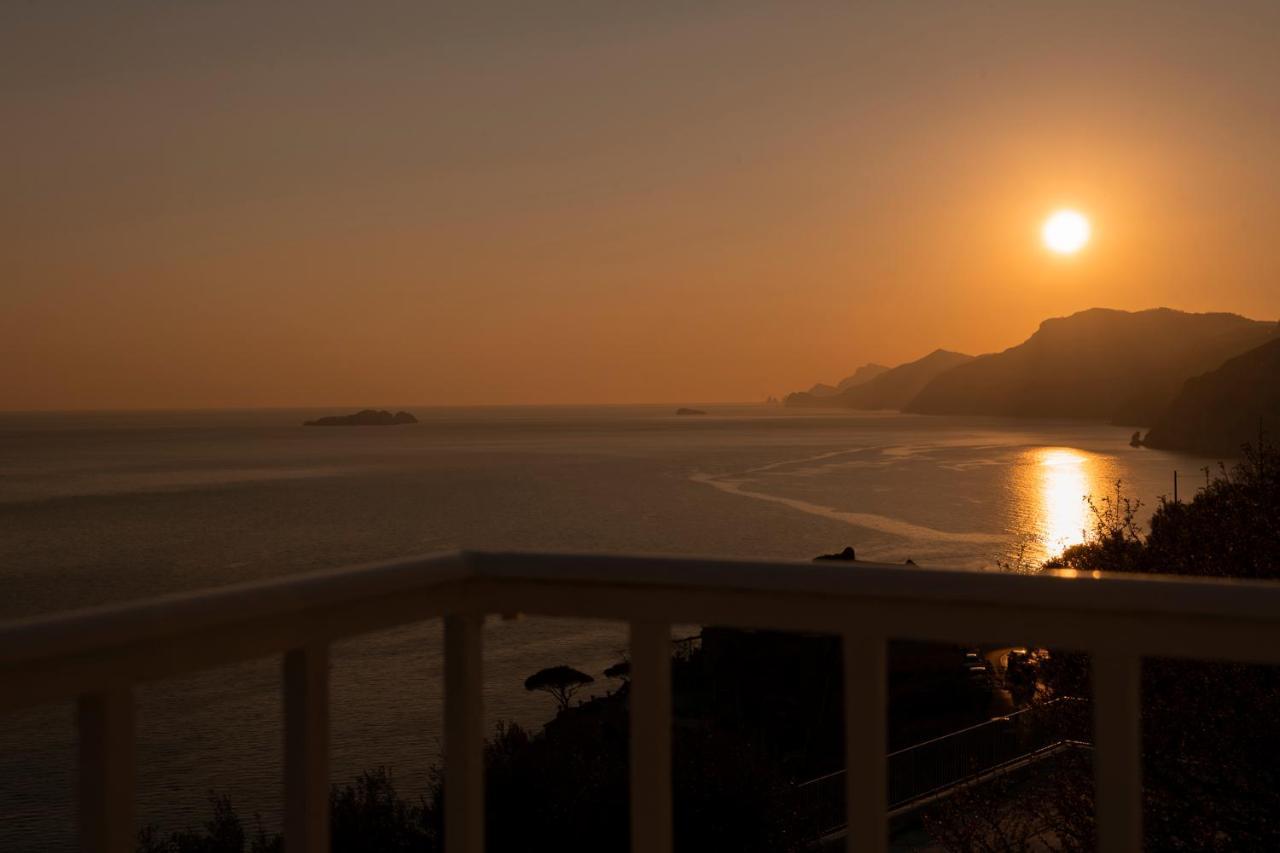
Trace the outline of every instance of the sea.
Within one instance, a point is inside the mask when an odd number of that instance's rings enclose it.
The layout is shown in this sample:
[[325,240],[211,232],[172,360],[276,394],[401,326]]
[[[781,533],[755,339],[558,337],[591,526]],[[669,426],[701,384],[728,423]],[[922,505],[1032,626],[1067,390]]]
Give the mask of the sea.
[[[706,414],[679,417],[672,406],[433,408],[406,406],[421,423],[390,427],[303,427],[304,420],[342,410],[247,410],[166,412],[0,413],[0,619],[11,619],[320,569],[460,548],[705,555],[803,561],[852,545],[861,559],[999,571],[1035,563],[1083,538],[1092,521],[1088,501],[1122,493],[1142,503],[1142,519],[1172,490],[1176,470],[1186,497],[1217,461],[1129,446],[1130,429],[1087,422],[944,417],[693,404]],[[279,826],[282,738],[279,660],[260,660],[137,688],[139,821],[167,830],[199,826],[210,814],[210,795],[227,796],[252,829],[255,813],[269,831]],[[388,768],[402,794],[421,794],[441,749],[441,624],[437,620],[340,642],[332,652],[332,778],[347,783],[364,769]],[[0,848],[11,852],[73,849],[75,745],[72,708],[60,703],[5,715],[0,731]],[[485,710],[490,727],[502,719],[535,729],[553,715],[549,698],[523,690],[523,679],[540,668],[564,663],[594,675],[596,693],[616,688],[602,673],[626,652],[626,626],[603,621],[492,618],[485,630]]]

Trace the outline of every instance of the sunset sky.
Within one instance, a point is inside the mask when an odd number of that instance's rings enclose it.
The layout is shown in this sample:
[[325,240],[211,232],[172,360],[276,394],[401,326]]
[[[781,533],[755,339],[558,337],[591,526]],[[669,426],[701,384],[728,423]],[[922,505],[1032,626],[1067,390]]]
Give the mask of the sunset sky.
[[[866,360],[895,364],[941,347],[977,354],[1021,342],[1043,318],[1095,306],[1233,311],[1261,319],[1280,319],[1280,3],[584,3],[486,3],[450,11],[423,3],[265,5],[199,2],[122,4],[6,3],[0,11],[0,198],[0,409],[759,400],[846,374]],[[1074,257],[1047,253],[1039,238],[1044,218],[1061,206],[1081,210],[1092,222],[1092,241]]]

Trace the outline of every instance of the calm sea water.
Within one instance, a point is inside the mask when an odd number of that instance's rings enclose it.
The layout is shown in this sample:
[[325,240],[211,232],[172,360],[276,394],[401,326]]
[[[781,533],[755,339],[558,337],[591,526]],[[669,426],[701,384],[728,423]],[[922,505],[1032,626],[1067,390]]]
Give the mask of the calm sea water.
[[[298,425],[316,411],[275,411],[91,414],[0,414],[0,619],[457,547],[619,551],[805,559],[852,544],[864,559],[989,568],[1027,544],[1034,558],[1079,540],[1089,520],[1084,496],[1110,493],[1118,479],[1149,508],[1171,488],[1174,469],[1193,483],[1208,460],[1128,447],[1128,430],[1094,424],[804,412],[761,407],[709,407],[706,417],[678,417],[667,406],[422,410],[419,425],[390,428],[304,429]],[[200,822],[210,790],[230,795],[245,816],[259,810],[270,827],[278,818],[281,732],[277,661],[260,661],[139,689],[140,810],[142,819],[173,828]],[[335,650],[333,776],[346,781],[362,769],[389,765],[404,792],[419,792],[439,749],[441,684],[440,625],[427,623],[344,643]],[[0,847],[8,851],[71,848],[74,745],[70,708],[50,707],[9,715],[0,731]],[[625,629],[618,624],[530,619],[490,622],[486,637],[487,715],[537,726],[551,714],[547,698],[523,691],[523,677],[544,666],[565,663],[599,676],[625,646]]]

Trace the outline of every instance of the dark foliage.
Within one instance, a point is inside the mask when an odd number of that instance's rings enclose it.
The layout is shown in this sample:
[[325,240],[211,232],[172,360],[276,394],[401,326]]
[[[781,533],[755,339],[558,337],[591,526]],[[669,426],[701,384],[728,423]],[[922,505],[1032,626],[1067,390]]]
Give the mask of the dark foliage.
[[[500,723],[486,746],[486,847],[492,851],[562,851],[567,833],[589,841],[590,850],[626,852],[629,848],[629,691],[624,689],[561,711],[536,735],[514,724]],[[732,731],[716,731],[708,726],[679,726],[674,733],[674,789],[677,850],[783,851],[796,848],[812,835],[792,807],[791,780],[759,745]],[[333,788],[331,798],[332,853],[434,853],[443,849],[443,816],[446,792],[441,771],[435,768],[426,794],[414,802],[400,795],[386,769],[365,773],[351,785]],[[251,840],[226,798],[214,798],[214,817],[202,829],[163,836],[152,828],[140,833],[139,853],[282,853],[280,837],[259,831]],[[689,672],[702,667],[694,653],[673,660],[676,681],[687,682]]]
[[1135,522],[1139,505],[1125,497],[1117,484],[1116,495],[1090,502],[1094,517],[1094,532],[1089,542],[1072,547],[1046,565],[1091,570],[1193,575],[1229,578],[1280,579],[1280,454],[1274,446],[1265,445],[1259,449],[1245,446],[1243,459],[1229,471],[1224,467],[1188,502],[1162,499],[1150,522],[1150,532],[1144,535]]
[[924,811],[923,821],[932,836],[946,850],[967,853],[1084,853],[1096,849],[1091,816],[1093,803],[1090,756],[1084,749],[1064,749],[1039,764],[1010,771],[998,771],[974,784],[963,787]]
[[[1280,766],[1280,667],[1161,659],[1147,659],[1142,668],[1145,819],[1146,849],[1166,851],[1280,850]],[[1280,579],[1280,454],[1274,446],[1246,448],[1242,461],[1230,470],[1223,468],[1189,502],[1161,501],[1146,533],[1135,524],[1138,507],[1120,492],[1092,503],[1095,526],[1090,540],[1063,553],[1047,565],[1085,570],[1185,574],[1227,578]],[[938,808],[930,818],[933,834],[951,850],[1024,849],[1018,831],[1038,825],[1063,850],[1090,849],[1093,795],[1087,766],[1067,766],[1048,779],[1058,787],[1010,791],[995,782],[988,791],[975,791],[956,801],[957,808]],[[1035,701],[1090,694],[1087,656],[1055,651],[1037,671],[1044,691]],[[1049,810],[1055,819],[1039,825],[1029,816]],[[1008,822],[997,833],[991,826],[1002,814]]]
[[375,771],[366,771],[351,785],[343,787],[333,786],[330,800],[331,849],[336,853],[405,853],[442,849],[439,843],[438,822],[433,819],[433,812],[426,802],[412,803],[399,796],[389,770],[382,768]]
[[1222,470],[1188,503],[1164,501],[1152,518],[1142,569],[1151,572],[1260,579],[1280,579],[1280,453],[1274,445],[1265,445],[1256,450],[1250,447],[1244,448],[1244,458],[1231,470]]
[[229,799],[223,796],[210,795],[213,815],[204,825],[202,830],[185,830],[163,835],[155,827],[146,827],[139,833],[138,853],[247,853],[280,853],[282,846],[279,836],[266,834],[260,823],[254,837],[249,838]]
[[624,660],[616,663],[605,669],[603,674],[608,678],[613,678],[629,680],[630,676],[631,666],[629,661]]

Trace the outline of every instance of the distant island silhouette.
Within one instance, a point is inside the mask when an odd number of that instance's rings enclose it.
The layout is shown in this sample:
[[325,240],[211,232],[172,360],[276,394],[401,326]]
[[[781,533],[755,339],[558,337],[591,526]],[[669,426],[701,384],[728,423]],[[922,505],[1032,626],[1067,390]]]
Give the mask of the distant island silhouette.
[[393,414],[386,410],[365,409],[354,414],[342,416],[328,416],[304,422],[303,426],[387,426],[419,423],[415,416],[405,411],[399,411]]
[[[881,371],[874,370],[879,365],[867,365],[859,369],[863,376],[868,375],[865,368],[872,368],[868,379],[852,384],[833,394],[815,394],[811,391],[789,394],[784,405],[795,407],[835,407],[865,410],[902,409],[930,382],[938,376],[973,359],[969,355],[938,349],[921,359]],[[855,379],[860,374],[856,373],[849,379]]]
[[693,416],[704,415],[707,413],[703,410],[692,408],[681,407],[676,410],[676,415],[685,416]]
[[817,383],[809,389],[808,394],[815,397],[826,397],[833,396],[852,387],[866,383],[891,369],[887,366],[875,363],[868,363],[857,368],[854,373],[841,380],[834,386],[823,383]]

